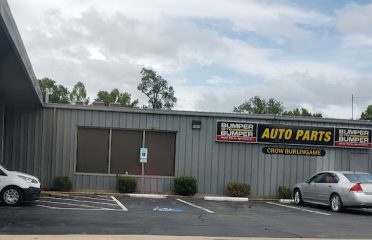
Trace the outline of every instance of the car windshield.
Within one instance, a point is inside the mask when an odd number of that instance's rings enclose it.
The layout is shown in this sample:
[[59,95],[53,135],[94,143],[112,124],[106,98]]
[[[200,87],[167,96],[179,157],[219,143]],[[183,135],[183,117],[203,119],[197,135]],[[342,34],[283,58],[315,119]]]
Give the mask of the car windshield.
[[0,163],[0,167],[1,167],[6,170],[8,169],[4,166],[4,165]]
[[349,181],[355,183],[359,182],[364,183],[372,183],[372,174],[366,173],[346,173],[348,174],[344,174],[346,178],[348,178]]

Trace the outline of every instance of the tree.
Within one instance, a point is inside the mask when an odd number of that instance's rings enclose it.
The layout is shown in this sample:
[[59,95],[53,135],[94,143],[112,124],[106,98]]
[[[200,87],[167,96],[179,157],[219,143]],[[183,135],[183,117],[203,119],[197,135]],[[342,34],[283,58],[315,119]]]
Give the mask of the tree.
[[143,93],[149,98],[148,103],[152,109],[172,109],[177,101],[177,98],[174,96],[175,92],[172,86],[168,86],[168,82],[160,76],[156,74],[156,72],[150,69],[142,68],[141,72],[142,76],[140,84],[138,85],[137,89]]
[[372,105],[369,105],[365,111],[363,113],[362,111],[361,118],[359,119],[364,120],[372,120]]
[[104,102],[104,106],[109,106],[110,103],[119,103],[123,107],[128,107],[133,108],[137,107],[138,103],[139,103],[137,99],[132,102],[131,99],[131,94],[126,92],[121,92],[117,89],[116,88],[111,91],[112,92],[104,91],[99,91],[95,100],[95,101],[99,101]]
[[288,116],[294,116],[311,117],[315,117],[322,118],[322,114],[320,113],[312,113],[307,110],[308,109],[303,108],[299,109],[300,108],[296,108],[291,111],[286,111],[282,114]]
[[44,100],[45,98],[46,93],[46,89],[51,89],[51,94],[49,94],[49,102],[52,103],[57,103],[68,104],[69,102],[69,94],[70,94],[67,88],[62,85],[56,85],[55,81],[49,78],[44,78],[40,80],[38,80],[38,83],[43,95]]
[[284,109],[282,102],[276,100],[272,98],[268,100],[263,99],[258,96],[255,96],[237,107],[234,107],[233,111],[235,112],[239,112],[253,114],[269,114],[280,115],[283,113]]
[[70,94],[70,102],[75,103],[73,102],[81,101],[85,102],[87,105],[89,102],[89,98],[87,98],[87,94],[85,86],[82,82],[79,81],[73,88],[72,92]]

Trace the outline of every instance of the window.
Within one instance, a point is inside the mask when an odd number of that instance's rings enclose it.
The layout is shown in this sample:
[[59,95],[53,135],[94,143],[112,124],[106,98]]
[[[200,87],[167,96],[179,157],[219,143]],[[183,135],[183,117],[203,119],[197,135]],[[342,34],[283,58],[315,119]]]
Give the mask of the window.
[[325,181],[325,176],[328,174],[324,173],[319,173],[321,174],[318,174],[311,178],[310,181],[312,183],[324,183]]
[[127,173],[133,175],[141,175],[141,165],[139,161],[139,155],[140,149],[142,145],[142,138],[143,132],[141,131],[115,130],[112,131],[111,154],[111,168],[110,173],[121,174]]
[[79,128],[78,131],[77,162],[76,169],[77,172],[92,173],[108,173],[109,139],[109,130],[103,129],[99,129]]
[[145,145],[148,149],[148,160],[145,166],[145,174],[148,175],[171,176],[174,176],[175,162],[175,146],[176,134],[172,132],[146,132],[145,139]]
[[142,166],[139,159],[140,149],[143,144],[143,135],[145,132],[145,147],[148,148],[148,158],[145,167],[145,175],[170,176],[174,176],[175,162],[175,149],[176,133],[172,132],[159,132],[151,131],[104,129],[82,128],[78,128],[77,151],[77,157],[76,172],[87,173],[121,174],[138,175],[142,175]]
[[355,183],[361,182],[362,183],[371,183],[372,181],[372,174],[368,173],[344,173],[344,175],[350,182]]
[[329,173],[328,173],[325,180],[326,183],[338,183],[339,179],[338,178],[335,174]]
[[0,168],[1,166],[4,170],[8,170],[5,166],[0,163]]

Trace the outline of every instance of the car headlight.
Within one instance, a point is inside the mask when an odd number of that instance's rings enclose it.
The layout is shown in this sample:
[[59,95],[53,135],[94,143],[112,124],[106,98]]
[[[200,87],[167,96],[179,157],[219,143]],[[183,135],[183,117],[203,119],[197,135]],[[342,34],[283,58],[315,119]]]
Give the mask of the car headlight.
[[27,177],[26,176],[18,175],[19,178],[21,178],[27,182],[35,184],[39,183],[38,182],[36,179]]

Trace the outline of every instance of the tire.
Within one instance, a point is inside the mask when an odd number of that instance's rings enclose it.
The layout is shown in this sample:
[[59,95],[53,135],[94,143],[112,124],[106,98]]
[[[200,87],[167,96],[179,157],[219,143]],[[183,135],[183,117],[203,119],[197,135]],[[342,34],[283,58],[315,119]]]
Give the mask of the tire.
[[343,209],[343,204],[341,198],[338,194],[332,194],[330,198],[330,207],[333,212],[341,212]]
[[303,205],[304,203],[302,197],[301,191],[299,189],[295,189],[293,195],[294,201],[296,205]]
[[15,206],[19,205],[22,200],[22,192],[18,187],[14,187],[12,186],[4,189],[1,193],[1,200],[5,205],[10,206]]

